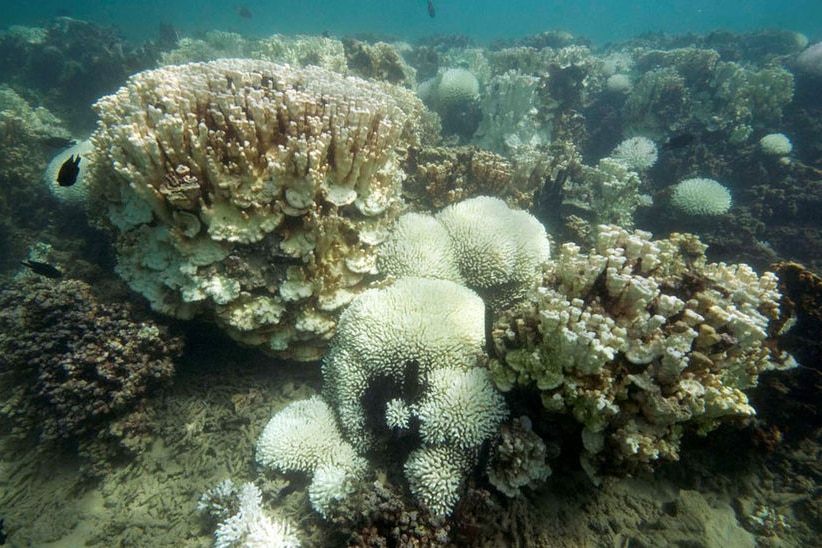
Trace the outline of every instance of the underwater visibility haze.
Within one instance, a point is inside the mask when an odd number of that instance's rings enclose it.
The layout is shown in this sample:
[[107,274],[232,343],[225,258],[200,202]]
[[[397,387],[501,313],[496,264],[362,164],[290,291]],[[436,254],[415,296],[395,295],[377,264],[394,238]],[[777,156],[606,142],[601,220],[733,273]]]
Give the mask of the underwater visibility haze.
[[463,1],[5,2],[0,41],[0,546],[522,547],[639,546],[822,547],[822,3],[815,1]]

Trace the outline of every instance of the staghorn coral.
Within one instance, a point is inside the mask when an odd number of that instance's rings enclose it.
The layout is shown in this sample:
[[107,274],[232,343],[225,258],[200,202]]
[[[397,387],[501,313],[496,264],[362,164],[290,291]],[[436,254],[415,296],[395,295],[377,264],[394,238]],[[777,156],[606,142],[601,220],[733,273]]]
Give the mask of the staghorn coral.
[[592,475],[605,462],[624,471],[634,466],[678,458],[680,440],[686,431],[709,432],[725,421],[748,417],[755,413],[743,391],[755,385],[760,372],[796,365],[791,357],[775,349],[773,324],[779,317],[779,295],[776,276],[769,272],[759,276],[745,265],[707,264],[703,246],[695,236],[675,234],[668,239],[652,241],[649,234],[639,231],[631,233],[616,227],[600,226],[595,247],[587,256],[574,244],[564,244],[555,262],[547,268],[542,286],[525,301],[502,313],[492,331],[495,355],[490,367],[495,384],[505,391],[519,385],[537,391],[546,410],[569,414],[582,426],[583,464]]
[[125,438],[136,433],[127,429],[118,435],[113,425],[118,419],[126,425],[130,415],[139,413],[146,396],[154,390],[168,384],[174,371],[173,358],[181,352],[183,342],[152,321],[137,321],[129,305],[102,304],[95,298],[87,284],[77,280],[66,280],[55,284],[32,282],[9,287],[0,294],[0,352],[2,356],[2,416],[12,421],[15,433],[37,432],[42,440],[73,440],[108,436]]
[[97,214],[118,228],[118,271],[133,289],[147,297],[155,310],[185,318],[206,310],[212,311],[218,322],[233,338],[284,357],[302,360],[318,359],[333,332],[340,309],[367,286],[375,261],[373,247],[398,212],[403,172],[399,163],[408,148],[419,145],[418,126],[426,126],[423,106],[411,93],[387,84],[369,83],[312,67],[302,69],[253,60],[223,60],[163,68],[134,75],[125,87],[96,103],[101,122],[92,139],[95,147],[87,175],[90,192],[97,200]]

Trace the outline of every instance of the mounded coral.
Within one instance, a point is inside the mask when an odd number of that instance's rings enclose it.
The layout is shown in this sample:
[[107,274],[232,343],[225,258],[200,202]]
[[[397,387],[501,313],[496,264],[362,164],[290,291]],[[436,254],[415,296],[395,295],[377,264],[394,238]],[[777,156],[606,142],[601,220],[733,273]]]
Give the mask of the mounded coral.
[[746,418],[755,413],[743,391],[755,385],[761,372],[794,366],[793,358],[774,349],[774,329],[780,316],[778,280],[771,272],[758,275],[747,266],[706,263],[703,246],[695,236],[675,234],[668,239],[652,241],[649,233],[628,231],[612,226],[600,226],[594,250],[585,255],[575,244],[565,244],[546,272],[542,286],[527,299],[502,314],[492,329],[495,357],[491,363],[492,378],[503,391],[517,386],[537,391],[547,411],[571,415],[582,427],[583,463],[592,474],[605,463],[624,471],[636,466],[676,458],[684,432],[708,433],[724,422]]
[[374,247],[398,213],[403,172],[399,162],[410,147],[419,145],[418,127],[425,127],[424,107],[410,92],[387,84],[370,83],[313,67],[302,69],[260,61],[238,59],[172,66],[136,74],[117,92],[95,104],[101,120],[92,139],[94,150],[87,175],[90,192],[97,201],[97,213],[118,229],[118,273],[158,311],[184,318],[208,310],[233,338],[284,357],[302,360],[319,359],[334,331],[339,310],[367,286],[375,269]]
[[790,154],[793,148],[791,141],[787,136],[781,133],[772,133],[764,136],[759,140],[760,147],[765,154],[771,155],[782,156]]
[[544,226],[528,212],[510,209],[501,199],[481,196],[454,204],[442,210],[433,218],[417,213],[403,215],[380,250],[377,265],[382,273],[393,277],[412,276],[447,279],[469,287],[481,295],[488,306],[498,308],[514,301],[537,280],[543,264],[550,257],[550,246]]
[[[89,140],[84,140],[58,153],[49,163],[43,175],[43,181],[50,192],[63,204],[85,207],[88,199],[88,189],[85,174],[87,170],[88,156],[93,146]],[[56,180],[63,163],[73,156],[80,158],[78,177],[74,184],[67,186],[60,185]]]
[[650,168],[656,163],[658,156],[657,147],[653,141],[645,137],[632,137],[621,142],[612,152],[611,157],[624,163],[628,168],[636,170],[645,170]]
[[[21,434],[34,431],[44,440],[79,440],[110,436],[123,439],[140,433],[128,430],[129,421],[139,425],[140,408],[149,393],[168,384],[174,372],[173,359],[182,351],[182,341],[153,322],[137,320],[128,304],[105,304],[98,301],[88,285],[78,280],[68,280],[55,283],[31,282],[7,287],[0,295],[0,377],[1,415],[15,426],[9,431]],[[112,427],[119,420],[124,428]]]
[[688,215],[718,216],[730,211],[732,203],[732,198],[729,190],[723,185],[713,179],[703,178],[691,178],[682,181],[675,186],[671,198],[671,203],[674,208]]

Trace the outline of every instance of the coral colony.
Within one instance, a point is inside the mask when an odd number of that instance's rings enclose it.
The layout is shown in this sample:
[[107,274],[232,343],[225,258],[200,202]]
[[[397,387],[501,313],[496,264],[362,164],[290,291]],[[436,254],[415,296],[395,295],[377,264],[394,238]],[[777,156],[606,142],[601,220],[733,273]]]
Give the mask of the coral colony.
[[[711,48],[638,48],[599,55],[562,34],[546,36],[557,47],[459,48],[439,52],[438,66],[412,68],[413,53],[399,47],[304,37],[248,41],[236,35],[211,33],[163,54],[163,66],[134,74],[117,91],[96,101],[97,129],[53,159],[43,179],[56,200],[84,208],[93,223],[113,235],[117,274],[155,311],[177,319],[206,318],[237,342],[285,360],[321,363],[322,389],[278,407],[258,436],[253,457],[260,473],[252,482],[215,481],[197,507],[214,522],[216,546],[300,546],[302,522],[272,509],[267,481],[302,477],[317,520],[361,527],[367,501],[403,498],[424,538],[449,541],[449,521],[477,476],[511,499],[547,481],[553,465],[543,423],[560,417],[576,441],[573,459],[596,485],[608,474],[625,475],[680,458],[684,437],[743,422],[757,414],[747,392],[765,372],[792,368],[797,362],[776,345],[777,328],[784,323],[778,277],[750,266],[709,260],[699,236],[676,232],[655,235],[636,228],[650,208],[692,225],[725,222],[745,196],[716,166],[679,168],[661,191],[646,183],[661,161],[679,161],[700,143],[690,129],[702,125],[728,146],[744,146],[772,170],[794,165],[792,140],[776,127],[793,95],[794,77],[788,69],[727,61]],[[19,431],[36,427],[44,439],[104,435],[106,419],[129,427],[140,421],[142,395],[170,378],[183,343],[154,322],[138,320],[131,306],[100,303],[87,283],[61,278],[35,281],[39,257],[31,257],[20,287],[0,293],[0,348],[10,371],[1,410]],[[27,139],[71,138],[47,109],[34,109],[10,88],[0,86],[0,129],[25,126]],[[619,112],[622,128],[591,161],[580,148],[585,131],[576,111],[596,101]],[[796,59],[801,72],[819,76],[819,44]],[[0,154],[26,156],[23,144],[1,141]],[[402,493],[379,492],[381,474]],[[55,407],[46,412],[26,399]]]

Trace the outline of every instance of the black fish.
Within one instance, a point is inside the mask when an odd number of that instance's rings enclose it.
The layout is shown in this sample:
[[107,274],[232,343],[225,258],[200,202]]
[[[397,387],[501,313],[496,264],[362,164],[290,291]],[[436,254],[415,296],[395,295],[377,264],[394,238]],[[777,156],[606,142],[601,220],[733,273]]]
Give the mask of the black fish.
[[434,18],[436,14],[436,9],[433,0],[427,0],[427,7],[428,13],[431,18]]
[[682,148],[687,146],[694,142],[696,138],[695,134],[689,133],[682,133],[669,138],[662,146],[661,149],[664,150],[672,150]]
[[62,272],[55,267],[47,263],[36,261],[21,261],[21,265],[25,266],[35,273],[42,276],[53,279],[58,279],[62,277]]
[[57,177],[57,183],[61,186],[66,187],[71,186],[76,183],[79,173],[79,165],[81,158],[79,154],[77,155],[71,155],[60,167]]
[[241,17],[246,19],[250,19],[254,16],[253,15],[251,11],[247,6],[243,5],[236,8],[237,14]]
[[4,518],[0,518],[0,545],[4,545],[6,543],[7,535],[4,531]]

